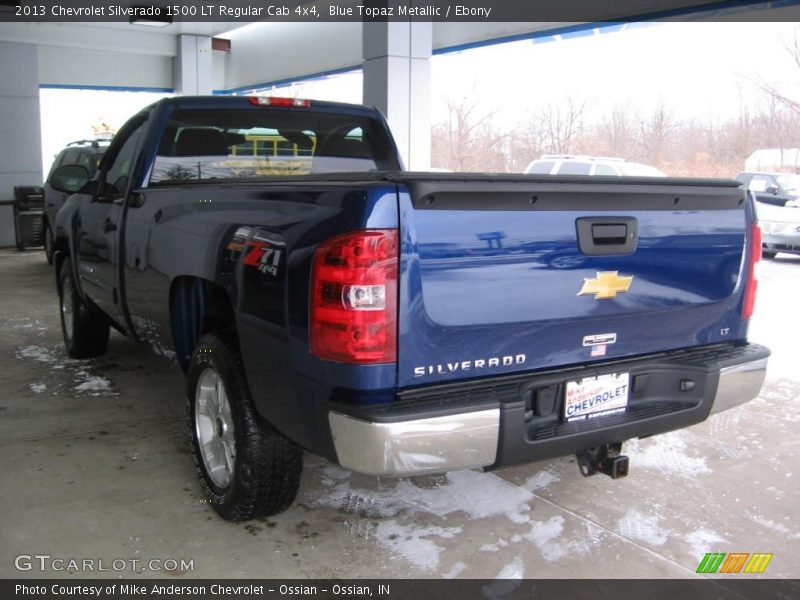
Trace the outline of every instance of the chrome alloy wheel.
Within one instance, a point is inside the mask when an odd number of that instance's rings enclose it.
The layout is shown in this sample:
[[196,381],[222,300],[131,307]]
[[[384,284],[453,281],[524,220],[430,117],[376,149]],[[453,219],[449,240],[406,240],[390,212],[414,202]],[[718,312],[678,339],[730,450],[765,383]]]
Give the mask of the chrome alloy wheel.
[[65,338],[69,341],[72,337],[74,316],[73,294],[71,277],[68,273],[63,279],[61,294],[61,310],[63,322]]
[[215,370],[209,367],[202,372],[198,380],[195,393],[194,420],[195,433],[205,469],[213,483],[220,488],[225,488],[230,484],[234,471],[236,454],[233,422],[229,400],[223,380]]

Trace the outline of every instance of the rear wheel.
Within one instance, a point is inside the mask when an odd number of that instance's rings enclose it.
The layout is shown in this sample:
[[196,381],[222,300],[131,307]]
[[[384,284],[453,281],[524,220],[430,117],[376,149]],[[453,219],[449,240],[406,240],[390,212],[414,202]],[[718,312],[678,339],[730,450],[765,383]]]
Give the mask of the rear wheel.
[[106,351],[109,339],[110,330],[107,318],[95,308],[86,305],[79,295],[75,286],[72,267],[68,257],[62,264],[59,274],[59,300],[63,339],[68,355],[73,358],[88,358],[100,355]]
[[775,258],[777,252],[764,249],[762,249],[762,257],[766,259],[770,259]]
[[233,334],[213,333],[203,337],[193,353],[187,376],[187,398],[190,434],[194,451],[195,467],[204,493],[216,511],[226,520],[239,521],[276,514],[287,509],[296,497],[302,469],[302,449],[282,435],[259,417],[254,407]]

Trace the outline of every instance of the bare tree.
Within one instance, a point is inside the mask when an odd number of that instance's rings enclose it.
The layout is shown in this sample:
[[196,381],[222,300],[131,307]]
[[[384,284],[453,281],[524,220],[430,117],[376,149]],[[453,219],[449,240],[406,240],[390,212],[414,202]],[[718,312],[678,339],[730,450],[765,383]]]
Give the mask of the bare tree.
[[601,146],[601,154],[629,158],[635,155],[636,139],[635,127],[636,115],[628,103],[615,103],[610,113],[603,118],[598,128],[598,140]]
[[668,152],[669,137],[673,130],[674,126],[673,120],[663,100],[661,98],[650,114],[640,121],[640,129],[641,137],[640,142],[642,158],[652,164],[661,164]]
[[557,104],[549,103],[535,118],[537,122],[537,128],[542,138],[540,144],[543,151],[547,153],[561,154],[574,152],[576,140],[583,127],[583,118],[586,102],[577,100],[573,96],[569,96],[561,103]]
[[[757,77],[753,82],[758,88],[774,101],[782,105],[797,114],[800,114],[800,101],[797,100],[783,93],[775,84],[768,82],[761,77]],[[790,56],[797,67],[800,69],[800,39],[798,32],[796,31],[791,41],[784,43],[786,51]]]
[[479,115],[474,101],[467,97],[457,101],[448,100],[447,104],[448,114],[447,122],[434,126],[432,133],[432,162],[435,166],[442,167],[461,172],[476,171],[506,171],[506,155],[504,151],[504,143],[508,134],[496,130],[492,122],[495,111]]

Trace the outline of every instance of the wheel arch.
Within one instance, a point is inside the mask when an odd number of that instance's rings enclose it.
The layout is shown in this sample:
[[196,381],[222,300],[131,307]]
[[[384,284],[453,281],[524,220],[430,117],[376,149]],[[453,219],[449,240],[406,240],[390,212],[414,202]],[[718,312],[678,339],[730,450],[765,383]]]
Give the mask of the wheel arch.
[[177,360],[183,370],[187,370],[193,352],[203,335],[214,331],[229,330],[236,335],[236,319],[234,307],[229,295],[221,286],[209,280],[196,276],[182,275],[174,278],[171,283],[169,297],[169,309],[170,329]]

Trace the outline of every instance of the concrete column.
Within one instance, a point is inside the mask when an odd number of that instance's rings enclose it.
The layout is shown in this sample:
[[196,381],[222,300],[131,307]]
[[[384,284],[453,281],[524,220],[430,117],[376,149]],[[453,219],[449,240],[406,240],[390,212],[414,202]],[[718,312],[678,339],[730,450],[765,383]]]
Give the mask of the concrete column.
[[182,95],[206,95],[211,94],[213,87],[213,75],[212,44],[211,37],[205,36],[183,34],[178,37],[178,54],[175,60],[175,85],[176,93]]
[[38,51],[35,45],[0,41],[0,122],[0,198],[0,247],[14,246],[15,242],[12,201],[14,197],[13,187],[23,185],[41,185],[43,181],[39,89]]
[[402,22],[372,22],[363,24],[363,100],[365,104],[374,105],[381,109],[386,116],[406,167],[412,170],[424,170],[430,168],[431,154],[430,78],[430,59],[432,52],[432,23]]

